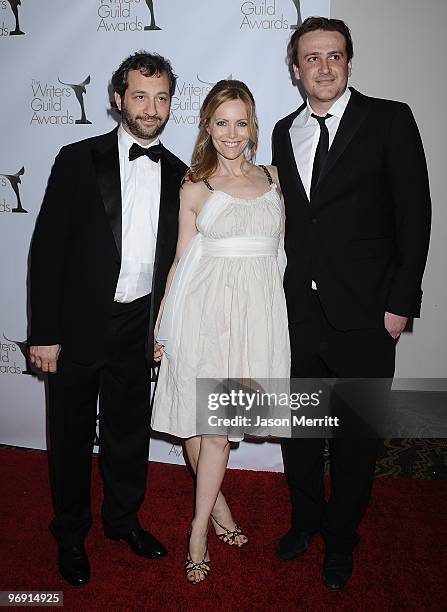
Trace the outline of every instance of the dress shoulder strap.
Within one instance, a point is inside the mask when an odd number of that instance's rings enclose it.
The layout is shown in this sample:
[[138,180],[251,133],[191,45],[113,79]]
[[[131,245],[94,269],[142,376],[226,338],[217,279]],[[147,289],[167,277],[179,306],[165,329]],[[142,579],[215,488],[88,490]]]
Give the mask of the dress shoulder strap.
[[265,165],[260,165],[260,166],[263,170],[269,182],[269,185],[271,185],[273,184],[273,180],[271,175],[269,171]]
[[214,188],[212,187],[207,179],[208,178],[204,178],[202,179],[205,185],[210,191],[214,191]]

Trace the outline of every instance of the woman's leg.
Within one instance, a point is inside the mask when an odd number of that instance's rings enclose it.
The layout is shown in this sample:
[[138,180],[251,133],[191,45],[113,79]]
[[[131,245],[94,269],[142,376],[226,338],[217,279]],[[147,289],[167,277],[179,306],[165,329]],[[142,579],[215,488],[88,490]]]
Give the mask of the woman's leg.
[[[199,563],[203,560],[209,561],[209,556],[207,552],[207,538],[209,519],[217,498],[228,461],[230,445],[226,437],[208,436],[202,438],[196,466],[196,490],[195,511],[191,529],[189,544],[189,553],[193,562]],[[198,582],[204,580],[206,576],[199,569],[188,572],[187,576],[189,580]]]
[[[224,496],[220,490],[219,490],[215,504],[212,510],[212,515],[218,522],[229,530],[233,530],[236,525],[231,513],[230,509]],[[198,436],[196,437],[190,438],[185,441],[186,453],[191,466],[195,475],[197,472],[197,463],[200,452],[202,437]],[[235,537],[234,541],[237,546],[241,546],[247,542],[248,538],[243,534],[242,534]],[[217,535],[223,534],[225,530],[213,521],[212,523]]]

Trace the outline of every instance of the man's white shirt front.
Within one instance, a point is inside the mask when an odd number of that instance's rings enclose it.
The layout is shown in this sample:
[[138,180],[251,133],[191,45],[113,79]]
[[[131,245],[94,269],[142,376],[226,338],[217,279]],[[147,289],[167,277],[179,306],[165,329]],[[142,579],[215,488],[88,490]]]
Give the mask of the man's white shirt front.
[[[296,163],[304,188],[309,200],[310,200],[310,191],[314,159],[320,136],[320,128],[317,120],[310,114],[315,113],[307,100],[306,106],[294,120],[290,128],[290,135]],[[329,134],[329,150],[334,139],[343,115],[351,95],[350,89],[346,89],[342,95],[332,106],[327,112],[332,116],[325,121]]]
[[144,148],[157,144],[159,140],[155,140],[148,145],[141,145],[121,125],[118,129],[118,145],[121,187],[122,209],[122,240],[121,267],[115,294],[115,302],[131,302],[151,292],[155,254],[159,212],[161,185],[161,164],[154,162],[145,155],[129,162],[129,149],[135,142]]
[[[290,128],[290,136],[296,164],[307,196],[310,202],[310,193],[314,160],[320,136],[320,129],[318,121],[311,114],[315,114],[308,101],[305,107],[294,120]],[[327,112],[331,116],[325,121],[329,134],[329,151],[332,144],[351,95],[350,89],[346,89],[342,95],[332,106]],[[312,280],[312,288],[317,289],[315,282]]]

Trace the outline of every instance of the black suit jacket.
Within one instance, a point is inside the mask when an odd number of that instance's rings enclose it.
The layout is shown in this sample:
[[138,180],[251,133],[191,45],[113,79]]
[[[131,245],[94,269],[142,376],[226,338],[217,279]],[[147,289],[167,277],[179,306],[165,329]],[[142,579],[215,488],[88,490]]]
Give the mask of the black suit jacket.
[[[54,163],[32,241],[30,277],[31,327],[30,345],[61,344],[64,351],[74,359],[91,362],[100,358],[111,314],[121,263],[121,225],[122,219],[121,190],[117,133],[117,128],[110,133],[71,144],[62,148]],[[186,170],[186,165],[164,147],[161,162],[161,195],[151,302],[151,321],[147,346],[152,347],[154,321],[164,292],[167,274],[174,258],[177,240],[180,182]]]
[[351,88],[351,95],[318,182],[309,202],[296,166],[289,131],[293,121],[305,106],[277,122],[273,132],[273,164],[277,166],[286,210],[285,247],[288,261],[284,282],[290,323],[298,322],[304,319],[309,309],[312,278],[316,281],[321,302],[329,320],[335,328],[342,330],[383,327],[384,311],[409,317],[419,317],[422,292],[421,283],[428,250],[431,214],[431,208],[426,163],[420,136],[410,108],[404,103],[367,97]]

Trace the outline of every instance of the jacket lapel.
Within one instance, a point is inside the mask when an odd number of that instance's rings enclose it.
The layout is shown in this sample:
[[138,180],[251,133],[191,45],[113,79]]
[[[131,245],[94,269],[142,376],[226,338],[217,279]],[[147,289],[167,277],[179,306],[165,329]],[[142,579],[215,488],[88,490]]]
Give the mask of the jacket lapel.
[[289,129],[286,135],[286,140],[285,147],[286,153],[290,161],[290,166],[292,169],[293,179],[296,183],[298,187],[301,197],[308,201],[308,198],[300,175],[297,166],[292,144]]
[[364,96],[351,87],[351,96],[342,118],[333,142],[329,150],[325,165],[324,165],[318,182],[314,190],[316,190],[343,153],[367,116],[369,110]]
[[151,291],[152,295],[149,322],[147,356],[149,363],[153,364],[153,332],[158,311],[165,287],[166,276],[158,272],[160,265],[167,262],[170,268],[174,255],[177,242],[179,205],[179,195],[180,179],[178,167],[170,163],[163,148],[163,153],[160,160],[161,168],[161,183],[159,215],[155,255]]
[[122,225],[122,212],[121,189],[117,133],[117,128],[105,136],[105,142],[102,148],[93,150],[93,160],[96,171],[98,183],[107,218],[110,224],[118,253],[121,259]]
[[154,291],[154,283],[156,282],[157,270],[160,259],[163,255],[165,245],[171,239],[177,240],[178,209],[179,191],[180,181],[178,175],[178,169],[169,162],[164,152],[160,160],[161,166],[161,182],[160,203],[158,225],[156,247],[153,275],[153,280],[152,291]]
[[291,168],[291,179],[296,185],[300,193],[301,197],[308,201],[308,198],[297,166],[290,134],[290,129],[294,120],[301,112],[305,107],[307,103],[303,103],[295,112],[291,114],[288,121],[284,126],[284,131],[282,135],[283,141],[280,146],[280,150],[284,151],[286,159],[286,167]]

